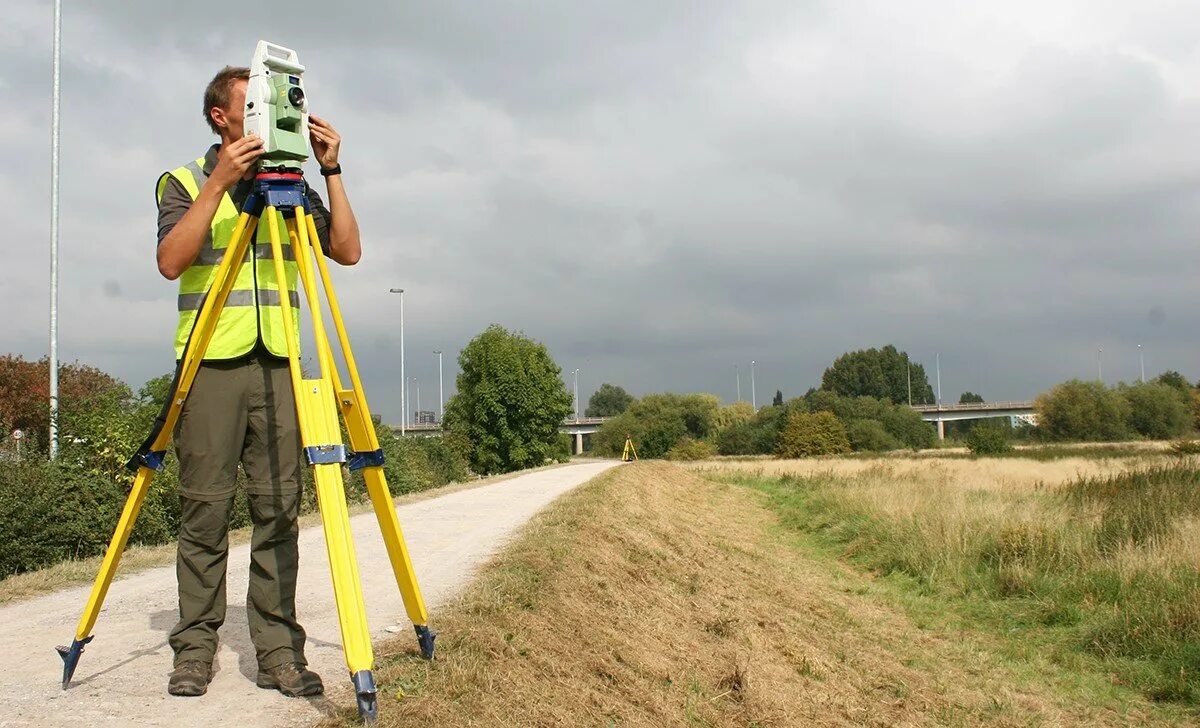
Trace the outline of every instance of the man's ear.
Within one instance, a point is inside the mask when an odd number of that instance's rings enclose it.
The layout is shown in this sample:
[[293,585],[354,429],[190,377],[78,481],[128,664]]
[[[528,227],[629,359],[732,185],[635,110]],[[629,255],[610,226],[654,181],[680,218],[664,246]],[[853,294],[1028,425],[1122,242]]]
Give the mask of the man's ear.
[[223,129],[228,127],[228,121],[224,111],[219,107],[214,106],[210,111],[210,116],[216,126]]

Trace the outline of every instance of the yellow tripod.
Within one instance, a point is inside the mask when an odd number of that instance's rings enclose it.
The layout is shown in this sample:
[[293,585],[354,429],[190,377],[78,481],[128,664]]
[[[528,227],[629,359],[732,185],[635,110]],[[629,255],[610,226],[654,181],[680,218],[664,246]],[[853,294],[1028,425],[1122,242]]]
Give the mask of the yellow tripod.
[[629,462],[639,460],[632,440],[631,435],[627,434],[626,440],[624,446],[622,457],[622,462]]
[[[259,173],[243,208],[226,251],[201,308],[177,372],[171,396],[148,439],[128,463],[137,474],[70,646],[56,648],[64,661],[63,688],[67,688],[85,645],[93,639],[92,631],[145,496],[157,470],[161,470],[171,436],[241,266],[245,260],[260,217],[265,211],[277,281],[287,281],[276,210],[285,213],[287,232],[311,314],[319,368],[319,378],[303,379],[297,342],[287,336],[287,351],[303,449],[313,472],[329,561],[344,652],[362,718],[373,721],[377,714],[372,649],[345,498],[342,467],[361,469],[408,616],[414,625],[422,655],[432,658],[435,634],[428,626],[428,617],[382,468],[384,461],[324,256],[313,252],[317,234],[312,216],[305,211],[304,183],[299,172]],[[316,280],[321,282],[350,381],[350,388],[344,388],[325,329]],[[284,331],[293,331],[294,312],[281,296]],[[338,417],[339,408],[349,436],[351,453],[342,443]]]

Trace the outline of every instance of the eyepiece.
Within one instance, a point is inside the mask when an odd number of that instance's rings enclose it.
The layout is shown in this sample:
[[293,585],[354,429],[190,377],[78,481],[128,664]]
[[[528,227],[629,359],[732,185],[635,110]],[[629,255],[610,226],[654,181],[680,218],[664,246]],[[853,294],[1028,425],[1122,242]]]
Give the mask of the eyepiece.
[[303,89],[297,86],[294,86],[288,90],[288,99],[292,105],[298,108],[302,108],[305,98]]

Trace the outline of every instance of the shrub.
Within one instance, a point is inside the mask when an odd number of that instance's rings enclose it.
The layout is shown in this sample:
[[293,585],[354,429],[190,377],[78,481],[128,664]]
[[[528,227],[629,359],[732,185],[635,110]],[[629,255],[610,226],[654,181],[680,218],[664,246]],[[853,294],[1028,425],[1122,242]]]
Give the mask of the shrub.
[[1181,439],[1171,443],[1171,452],[1176,455],[1183,456],[1200,455],[1200,440],[1191,440]]
[[790,414],[780,434],[776,448],[776,456],[782,458],[797,458],[827,455],[843,454],[850,451],[850,444],[845,427],[831,412]]
[[667,460],[686,461],[694,461],[707,459],[713,456],[714,452],[712,446],[704,440],[698,440],[685,436],[665,454]]
[[1192,417],[1190,392],[1165,383],[1145,383],[1121,388],[1120,392],[1128,404],[1130,427],[1139,434],[1152,439],[1167,439],[1179,436],[1190,428]]
[[886,430],[882,422],[870,419],[856,419],[849,421],[846,425],[846,431],[852,448],[856,451],[874,451],[879,452],[900,449],[901,443]]
[[621,454],[627,433],[632,437],[640,455],[645,458],[661,458],[685,436],[695,439],[706,439],[715,433],[720,401],[712,394],[650,394],[636,401],[623,413],[609,420],[593,438],[593,451],[599,455],[613,457]]
[[1072,380],[1056,386],[1036,399],[1035,406],[1039,421],[1038,427],[1044,438],[1050,440],[1099,441],[1124,439],[1128,436],[1129,402],[1117,392],[1106,388],[1102,383]]
[[1013,447],[1010,441],[1010,433],[1009,428],[986,422],[980,422],[967,433],[967,445],[971,453],[977,456],[1000,455],[1011,452]]

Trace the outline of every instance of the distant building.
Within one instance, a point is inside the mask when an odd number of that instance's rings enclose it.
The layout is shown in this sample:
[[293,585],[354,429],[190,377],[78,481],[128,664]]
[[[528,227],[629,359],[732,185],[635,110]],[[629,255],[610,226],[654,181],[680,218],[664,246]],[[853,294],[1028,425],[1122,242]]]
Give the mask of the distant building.
[[414,411],[414,417],[413,424],[418,426],[423,425],[436,425],[437,423],[436,413],[432,411]]

